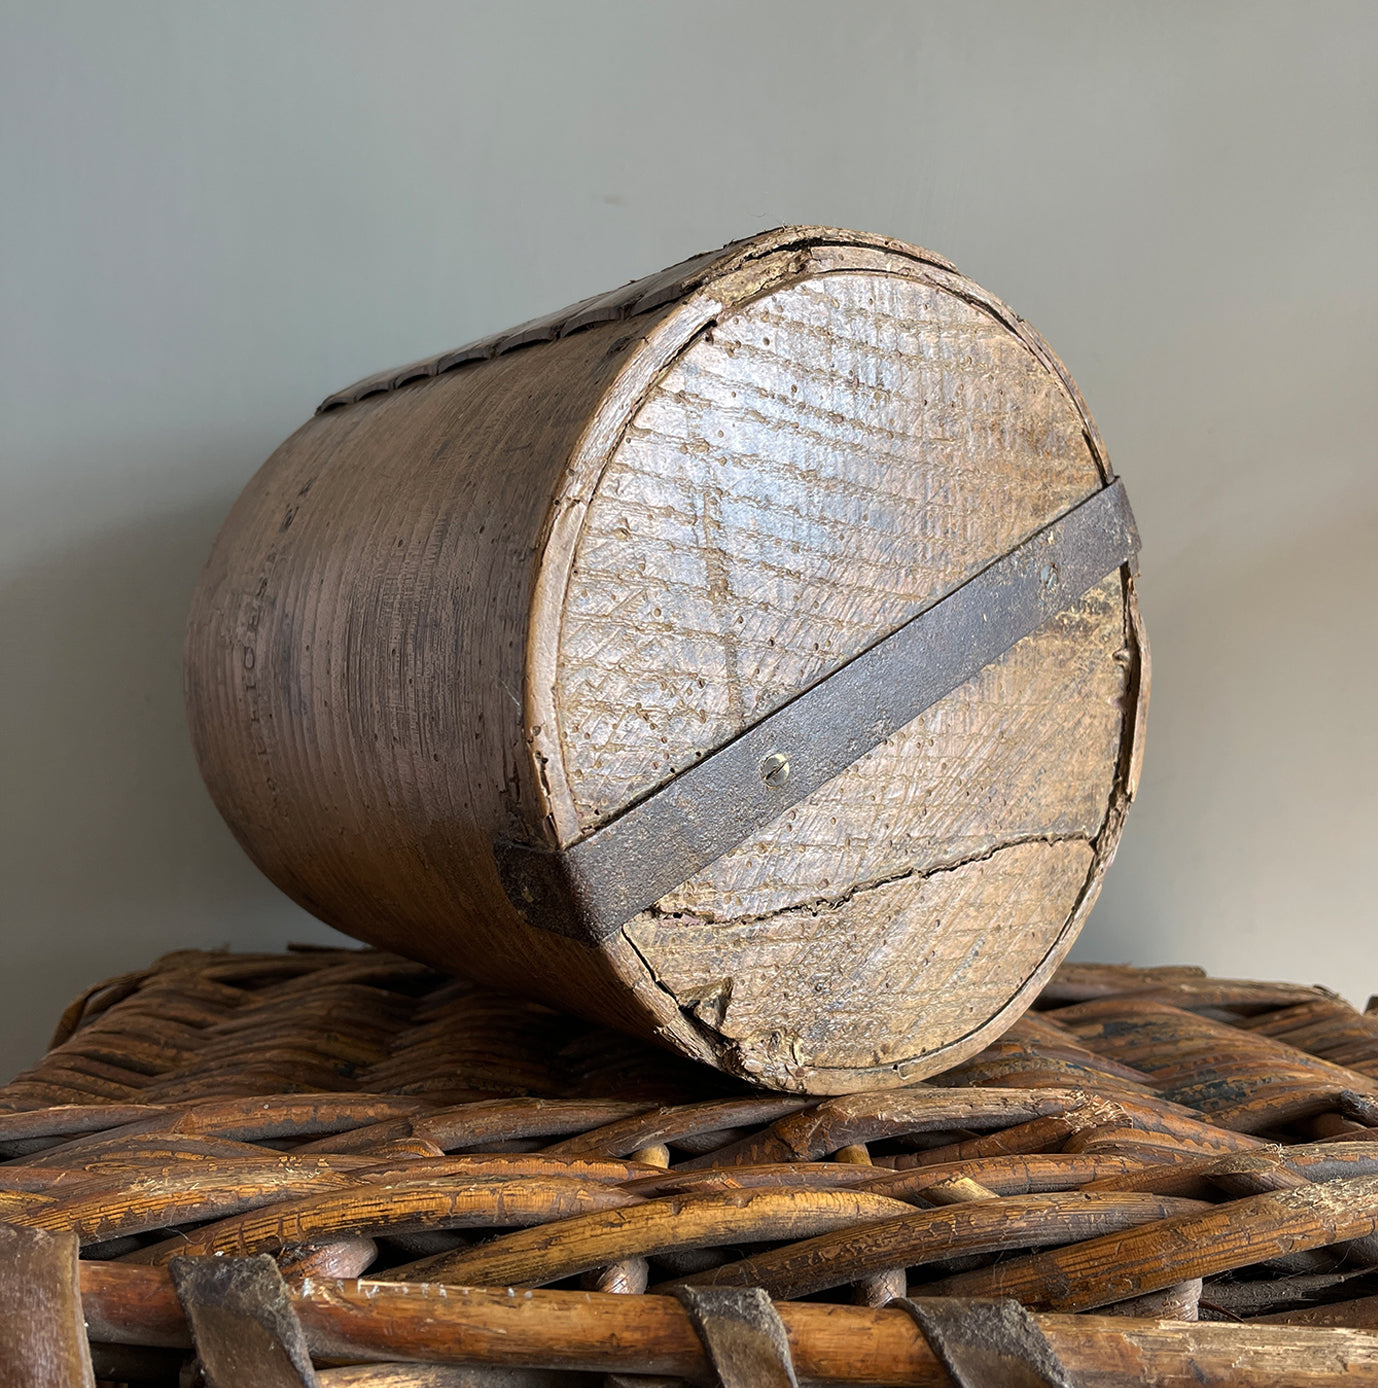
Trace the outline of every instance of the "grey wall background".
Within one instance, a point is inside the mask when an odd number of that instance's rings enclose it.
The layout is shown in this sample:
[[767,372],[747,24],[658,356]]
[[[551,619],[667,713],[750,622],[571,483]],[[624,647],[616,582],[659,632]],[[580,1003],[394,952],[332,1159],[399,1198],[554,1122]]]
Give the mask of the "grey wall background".
[[1078,955],[1328,983],[1361,1003],[1378,985],[1373,878],[1378,490],[1373,411],[1378,282],[1378,6],[1356,4],[852,3],[362,3],[35,0],[0,5],[0,741],[0,920],[3,930],[0,1066],[10,1072],[37,1054],[62,1004],[86,983],[181,945],[263,947],[333,935],[278,895],[243,858],[200,787],[181,720],[179,640],[188,595],[220,519],[253,469],[326,393],[373,369],[451,346],[768,225],[811,221],[881,231],[939,249],[1039,326],[1079,380],[1131,490],[1145,539],[1143,594],[1156,663],[1143,794]]

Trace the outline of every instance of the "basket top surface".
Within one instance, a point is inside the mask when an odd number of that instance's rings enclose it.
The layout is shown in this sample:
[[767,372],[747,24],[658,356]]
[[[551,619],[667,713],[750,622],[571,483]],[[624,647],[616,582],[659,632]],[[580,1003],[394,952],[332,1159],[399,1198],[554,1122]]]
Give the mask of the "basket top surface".
[[[1371,1326],[1372,1275],[1343,1261],[1372,1229],[1378,1178],[1378,1022],[1318,988],[1207,978],[1198,970],[1065,965],[1032,1011],[1001,1041],[925,1086],[818,1101],[753,1092],[717,1073],[566,1017],[370,951],[240,956],[185,952],[93,989],[69,1009],[46,1058],[0,1091],[1,1198],[9,1224],[81,1243],[76,1272],[93,1338],[176,1345],[181,1314],[165,1271],[175,1257],[268,1255],[283,1272],[315,1353],[329,1355],[325,1306],[350,1307],[352,1343],[369,1359],[513,1358],[487,1331],[485,1295],[469,1291],[448,1310],[439,1287],[409,1289],[426,1304],[425,1326],[390,1319],[407,1283],[671,1291],[680,1285],[759,1286],[774,1298],[842,1302],[905,1292],[926,1297],[1008,1296],[1041,1313],[1169,1317],[1177,1356],[1225,1350],[1183,1323],[1207,1316],[1252,1323],[1251,1354],[1297,1343],[1273,1323]],[[1096,1319],[1078,1333],[1113,1359],[1112,1322]],[[879,1342],[865,1341],[843,1374],[865,1379]],[[606,1367],[596,1336],[565,1367]],[[541,1323],[566,1303],[531,1292],[525,1300]],[[563,1313],[594,1316],[601,1299],[585,1293]],[[454,1316],[471,1336],[456,1350]]]

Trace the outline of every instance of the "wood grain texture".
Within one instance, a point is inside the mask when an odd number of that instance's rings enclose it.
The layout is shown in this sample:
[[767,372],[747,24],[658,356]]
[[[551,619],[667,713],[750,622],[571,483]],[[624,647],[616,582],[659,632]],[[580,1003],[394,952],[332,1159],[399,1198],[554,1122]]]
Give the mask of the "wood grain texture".
[[565,599],[556,695],[567,780],[585,830],[749,725],[948,591],[1095,489],[1102,480],[1072,401],[1026,347],[995,320],[953,294],[898,276],[862,272],[811,277],[721,316],[668,370],[627,428],[588,509]]
[[1023,841],[1095,840],[1111,798],[1123,711],[1126,671],[1116,656],[1123,646],[1123,602],[1121,581],[1115,575],[897,733],[765,829],[663,899],[649,915],[715,922],[767,916],[789,909],[834,907],[846,898],[902,877],[921,878],[971,862]]
[[848,1190],[760,1189],[671,1196],[597,1213],[572,1216],[545,1225],[498,1236],[477,1247],[439,1255],[388,1272],[388,1280],[498,1286],[540,1285],[631,1256],[651,1256],[689,1248],[810,1237],[828,1230],[887,1220],[908,1211],[902,1201]]
[[[1010,1260],[988,1268],[958,1274],[931,1288],[937,1295],[1015,1296],[1026,1304],[1061,1310],[1087,1310],[1169,1287],[1185,1279],[1216,1275],[1270,1257],[1280,1257],[1366,1237],[1378,1230],[1378,1177],[1363,1176],[1262,1194],[1167,1219],[1146,1238],[1139,1233],[1110,1236]],[[1026,1294],[1023,1290],[1036,1283],[1040,1290]]]
[[[1031,328],[938,256],[881,237],[790,227],[756,237],[473,345],[373,377],[335,396],[268,461],[234,507],[203,574],[187,632],[187,699],[197,756],[216,803],[255,862],[308,910],[357,936],[599,1018],[771,1087],[825,1093],[913,1081],[973,1053],[1021,1012],[1070,946],[1114,851],[1141,759],[1148,657],[1129,575],[1114,575],[833,781],[594,948],[531,926],[508,903],[494,869],[493,840],[564,846],[823,676],[1102,485],[1112,475],[1093,422],[1065,371]],[[83,1058],[80,1088],[120,1099],[122,1080]]]
[[[337,1359],[432,1362],[666,1375],[701,1380],[707,1368],[704,1351],[685,1311],[673,1298],[556,1291],[535,1291],[321,1280],[292,1290],[292,1302],[314,1354]],[[1034,1320],[1074,1377],[1092,1386],[1149,1383],[1166,1388],[1358,1388],[1378,1375],[1378,1335],[1358,1329],[1285,1325],[1259,1326],[1035,1313]],[[797,1373],[806,1381],[945,1388],[951,1381],[914,1322],[903,1311],[805,1303],[779,1303]],[[187,1344],[185,1323],[165,1272],[109,1264],[84,1264],[81,1291],[88,1321],[109,1341],[137,1335],[137,1343]]]
[[959,1199],[937,1208],[908,1212],[860,1231],[849,1229],[819,1235],[685,1279],[692,1284],[760,1286],[773,1296],[791,1298],[813,1294],[892,1267],[912,1268],[966,1253],[992,1253],[1051,1244],[1072,1246],[1081,1241],[1110,1240],[1121,1233],[1200,1209],[1199,1202],[1155,1195],[1073,1192],[1029,1197]]
[[77,1240],[72,1233],[19,1229],[0,1222],[0,1381],[15,1388],[94,1388],[95,1383],[82,1313]]
[[[15,1238],[58,1239],[57,1298],[40,1305],[22,1268],[4,1289],[21,1311],[0,1324],[0,1345],[58,1330],[78,1360],[82,1326],[69,1305],[78,1275],[97,1378],[173,1385],[186,1326],[167,1274],[188,1250],[228,1273],[244,1255],[280,1272],[267,1299],[291,1305],[315,1362],[430,1360],[454,1365],[643,1370],[668,1348],[664,1290],[679,1283],[750,1284],[811,1302],[780,1307],[805,1379],[893,1385],[910,1372],[883,1320],[853,1314],[897,1293],[947,1300],[964,1317],[963,1294],[1009,1294],[1031,1309],[1081,1383],[1369,1383],[1372,1361],[1347,1327],[1371,1327],[1378,1263],[1378,1140],[1319,1140],[1293,1086],[1307,1075],[1328,1116],[1372,1113],[1374,1080],[1324,1058],[1352,1038],[1359,1013],[1312,988],[1118,970],[1119,988],[1084,997],[1089,969],[1067,968],[1033,1012],[985,1052],[924,1084],[812,1100],[743,1092],[730,1079],[609,1031],[545,1014],[545,1030],[528,1030],[532,1004],[496,998],[454,1014],[460,984],[374,953],[334,951],[287,959],[184,954],[148,971],[140,987],[107,1010],[78,1011],[63,1047],[138,1045],[149,994],[200,1032],[199,1050],[220,1057],[200,1093],[168,1101],[197,1067],[150,1074],[120,1103],[34,1109],[44,1067],[0,1091],[0,1142],[25,1148],[0,1169],[0,1189],[40,1198],[15,1214],[0,1271],[16,1273]],[[375,1061],[336,1077],[334,1092],[260,1092],[259,1037],[278,1033],[277,1010],[295,1008],[300,1030],[277,1038],[296,1066],[282,1082],[309,1091],[340,978],[371,978],[376,1000],[352,994],[359,1016],[388,1018]],[[476,1055],[493,1097],[474,1103],[418,1099],[407,1087],[432,1064],[432,1030],[441,1019]],[[1259,1112],[1282,1115],[1267,1137],[1226,1125]],[[585,1294],[525,1289],[578,1276]],[[462,1093],[476,1076],[452,1072],[447,1082]],[[522,1092],[542,1072],[548,1098]],[[514,1024],[506,1051],[490,1032]],[[1200,1327],[1196,1315],[1246,1323]],[[400,1091],[378,1087],[386,1065]],[[686,1069],[703,1088],[684,1092]]]
[[1061,844],[1025,843],[929,878],[908,876],[858,893],[837,910],[803,908],[736,925],[638,923],[634,936],[660,978],[693,1013],[735,1046],[730,1065],[765,1083],[796,1088],[803,1073],[814,1067],[853,1072],[829,1077],[849,1090],[862,1073],[886,1067],[899,1079],[927,1073],[926,1056],[975,1031],[1008,1000],[1011,974],[1027,979],[1038,967],[1074,908],[1093,855],[1090,845],[1079,841]]

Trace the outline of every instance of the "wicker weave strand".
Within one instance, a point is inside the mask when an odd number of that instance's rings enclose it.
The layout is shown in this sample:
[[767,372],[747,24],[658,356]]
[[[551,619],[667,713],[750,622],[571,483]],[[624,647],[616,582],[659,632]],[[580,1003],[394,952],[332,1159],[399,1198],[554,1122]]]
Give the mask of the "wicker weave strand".
[[[176,1258],[270,1258],[280,1272],[321,1385],[444,1385],[448,1363],[530,1370],[533,1384],[579,1383],[578,1373],[703,1375],[709,1367],[690,1321],[671,1296],[692,1288],[757,1288],[775,1302],[799,1378],[854,1383],[943,1383],[940,1359],[889,1297],[1010,1298],[1027,1308],[1070,1378],[1125,1371],[1170,1384],[1357,1383],[1378,1370],[1378,1019],[1317,988],[1207,978],[1199,970],[1064,966],[1028,1015],[979,1055],[922,1086],[816,1101],[760,1093],[628,1038],[372,951],[305,951],[282,955],[179,954],[90,991],[66,1014],[49,1054],[0,1092],[0,1218],[14,1228],[77,1238],[82,1260],[47,1293],[54,1319],[80,1294],[99,1382],[175,1385],[191,1340],[167,1270]],[[0,1342],[0,1378],[22,1386],[50,1381],[15,1338]],[[13,1296],[17,1262],[0,1264],[0,1297]]]

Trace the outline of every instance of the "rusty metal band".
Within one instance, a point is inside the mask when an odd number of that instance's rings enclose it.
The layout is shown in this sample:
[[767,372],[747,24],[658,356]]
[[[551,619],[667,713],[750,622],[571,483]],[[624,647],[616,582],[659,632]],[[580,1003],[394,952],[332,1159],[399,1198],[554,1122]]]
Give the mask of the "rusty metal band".
[[571,845],[557,852],[501,842],[494,846],[498,870],[508,898],[530,924],[584,941],[598,942],[849,767],[1123,565],[1135,566],[1139,539],[1125,490],[1117,480],[1048,524],[951,592],[725,744]]
[[185,1315],[208,1388],[238,1388],[251,1384],[256,1388],[320,1388],[304,1332],[277,1263],[267,1253],[248,1257],[181,1257],[170,1260],[169,1273]]
[[786,1329],[769,1295],[761,1288],[680,1286],[670,1291],[685,1309],[708,1358],[712,1376],[709,1388],[799,1388]]
[[1024,1306],[1012,1299],[910,1298],[894,1298],[886,1305],[906,1311],[918,1326],[956,1388],[1077,1388],[1074,1380]]

